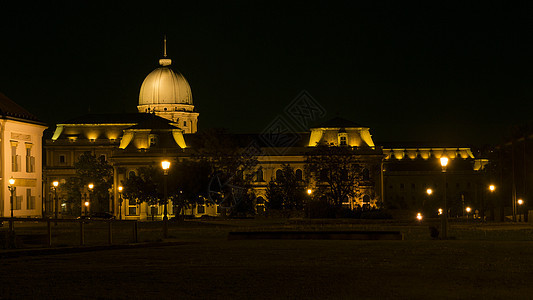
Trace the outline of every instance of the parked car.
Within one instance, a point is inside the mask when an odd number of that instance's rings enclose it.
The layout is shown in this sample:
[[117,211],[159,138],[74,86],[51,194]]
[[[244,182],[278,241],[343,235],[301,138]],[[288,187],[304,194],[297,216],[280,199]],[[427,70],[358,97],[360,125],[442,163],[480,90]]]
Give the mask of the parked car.
[[108,212],[93,212],[95,213],[91,213],[87,216],[81,216],[76,219],[93,219],[110,220],[115,219],[115,216]]

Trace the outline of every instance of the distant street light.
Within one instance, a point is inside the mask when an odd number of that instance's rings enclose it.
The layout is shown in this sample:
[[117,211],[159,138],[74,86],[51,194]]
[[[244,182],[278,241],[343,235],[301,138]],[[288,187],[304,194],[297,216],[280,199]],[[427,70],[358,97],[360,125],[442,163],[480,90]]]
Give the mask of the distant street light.
[[518,206],[519,204],[518,210],[519,222],[523,221],[522,220],[522,206],[524,202],[522,199],[518,199],[517,202]]
[[58,213],[59,207],[58,203],[57,190],[59,183],[58,181],[53,181],[52,186],[53,184],[52,188],[54,191],[55,209],[55,220],[54,224],[57,225]]
[[313,189],[307,189],[307,194],[310,195],[311,195],[313,191],[311,190]]
[[119,220],[121,220],[121,210],[123,199],[122,200],[122,195],[123,187],[121,186],[118,187],[119,195]]
[[422,214],[420,212],[416,214],[418,215],[416,217],[418,221],[421,221],[423,218]]
[[88,208],[90,204],[92,201],[93,195],[93,191],[94,185],[93,183],[89,183],[88,185],[89,191],[89,197],[88,201],[85,202],[85,213],[86,217],[88,213]]
[[433,191],[431,188],[428,188],[426,191],[427,195],[432,195]]
[[444,179],[444,184],[443,193],[444,197],[443,202],[443,211],[441,219],[441,225],[442,237],[443,239],[447,239],[448,224],[447,215],[448,215],[447,208],[447,202],[446,195],[447,189],[446,172],[446,168],[448,164],[449,159],[445,156],[440,157],[440,162]]
[[88,214],[88,208],[90,204],[90,203],[89,201],[85,201],[84,205],[85,207],[85,216],[89,215]]

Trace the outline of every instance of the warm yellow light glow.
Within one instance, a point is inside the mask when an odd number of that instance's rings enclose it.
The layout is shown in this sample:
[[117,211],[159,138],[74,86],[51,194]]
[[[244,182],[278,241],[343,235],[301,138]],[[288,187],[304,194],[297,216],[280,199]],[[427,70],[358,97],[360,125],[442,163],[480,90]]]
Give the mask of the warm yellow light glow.
[[164,170],[168,170],[170,166],[170,162],[168,161],[163,161],[162,160],[161,165],[163,169]]
[[489,189],[491,192],[495,191],[495,186],[494,185],[490,185],[489,188]]
[[52,183],[54,187],[58,187],[59,183],[58,181],[53,181],[53,183]]
[[430,195],[434,192],[433,191],[431,188],[428,188],[426,191],[427,194]]
[[9,180],[9,184],[12,185],[16,184],[15,183],[15,179],[14,178],[10,178]]
[[310,196],[312,193],[312,189],[307,189],[307,192]]
[[88,183],[88,188],[92,190],[94,188],[94,184],[90,183],[89,185]]
[[122,192],[123,188],[122,186],[119,186],[118,189],[119,192]]
[[471,212],[471,208],[470,207],[466,207],[465,209],[467,213],[470,213]]
[[440,159],[440,163],[442,167],[446,167],[448,163],[449,160],[448,157],[444,156],[443,155]]
[[444,209],[440,208],[438,210],[438,215],[442,215],[443,214],[443,210]]
[[418,215],[416,217],[420,222],[423,218],[423,217],[421,213],[420,212],[416,214]]
[[87,207],[89,206],[89,201],[85,201],[84,205]]
[[520,206],[521,205],[525,202],[521,199],[518,199],[517,202]]

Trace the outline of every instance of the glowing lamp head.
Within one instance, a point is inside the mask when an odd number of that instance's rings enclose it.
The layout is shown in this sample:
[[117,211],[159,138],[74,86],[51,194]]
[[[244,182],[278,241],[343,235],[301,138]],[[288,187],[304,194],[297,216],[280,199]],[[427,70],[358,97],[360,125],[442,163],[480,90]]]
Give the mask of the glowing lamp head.
[[491,184],[489,187],[489,189],[491,192],[495,191],[495,186]]
[[525,202],[521,199],[518,199],[517,202],[520,206],[521,205]]
[[87,208],[89,205],[89,201],[85,201],[84,204]]
[[118,186],[118,191],[121,192],[123,191],[123,187],[122,186]]
[[438,215],[442,215],[443,214],[443,210],[444,209],[440,208],[438,210]]
[[471,212],[471,208],[470,207],[466,207],[465,209],[467,213],[470,213]]
[[418,213],[417,214],[416,219],[419,221],[421,221],[423,218],[422,214],[420,212]]
[[59,183],[58,181],[53,181],[52,185],[55,187],[58,187]]
[[311,195],[312,193],[312,189],[307,189],[307,194]]
[[443,156],[440,159],[440,163],[443,168],[445,168],[448,164],[449,159],[447,157]]
[[16,184],[15,183],[15,179],[14,178],[10,178],[9,180],[9,184],[12,185]]
[[94,188],[94,184],[93,183],[89,183],[91,184],[88,184],[88,188],[92,190]]
[[427,194],[430,195],[434,192],[433,191],[431,188],[428,188],[426,191]]
[[168,170],[170,167],[170,162],[168,161],[162,161],[161,164],[163,170]]

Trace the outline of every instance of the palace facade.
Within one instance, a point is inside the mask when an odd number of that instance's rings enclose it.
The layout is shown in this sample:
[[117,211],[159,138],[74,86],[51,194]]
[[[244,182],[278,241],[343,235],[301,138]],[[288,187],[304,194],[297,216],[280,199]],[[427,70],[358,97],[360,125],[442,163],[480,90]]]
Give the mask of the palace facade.
[[[166,57],[166,49],[165,55],[159,62],[159,66],[146,77],[140,89],[138,104],[138,113],[124,114],[91,114],[78,117],[57,124],[53,136],[45,141],[44,191],[47,213],[51,214],[54,209],[52,187],[52,181],[60,181],[59,200],[64,211],[66,195],[61,189],[61,184],[65,184],[68,178],[75,175],[74,165],[83,153],[88,152],[109,162],[113,168],[113,186],[110,192],[110,200],[104,209],[123,219],[148,219],[154,208],[145,203],[140,204],[131,199],[122,199],[118,186],[142,166],[159,166],[162,160],[169,160],[174,163],[193,156],[197,148],[197,140],[201,137],[197,134],[199,113],[195,110],[190,86],[182,74],[171,69],[172,61]],[[307,132],[291,133],[291,142],[272,142],[272,133],[231,135],[244,150],[251,145],[258,164],[250,171],[253,175],[253,186],[257,197],[256,208],[258,212],[264,210],[264,203],[269,200],[266,195],[266,189],[269,181],[279,176],[283,165],[288,164],[294,169],[297,177],[312,188],[318,184],[305,179],[305,167],[307,154],[319,145],[350,147],[362,166],[362,178],[357,182],[358,196],[343,199],[343,205],[351,209],[362,207],[370,208],[389,207],[405,208],[438,206],[437,195],[426,205],[426,189],[432,186],[438,196],[443,187],[441,181],[442,173],[438,166],[438,159],[444,155],[453,159],[448,174],[448,185],[454,198],[461,197],[462,201],[474,201],[482,163],[476,160],[469,148],[436,146],[428,147],[400,147],[396,145],[376,145],[368,127],[340,118],[335,118],[309,128]],[[194,216],[215,215],[220,212],[218,206],[204,204],[186,212]],[[156,207],[158,217],[162,217],[163,207]],[[82,193],[87,199],[88,187]],[[172,208],[169,203],[168,211],[173,215]]]

